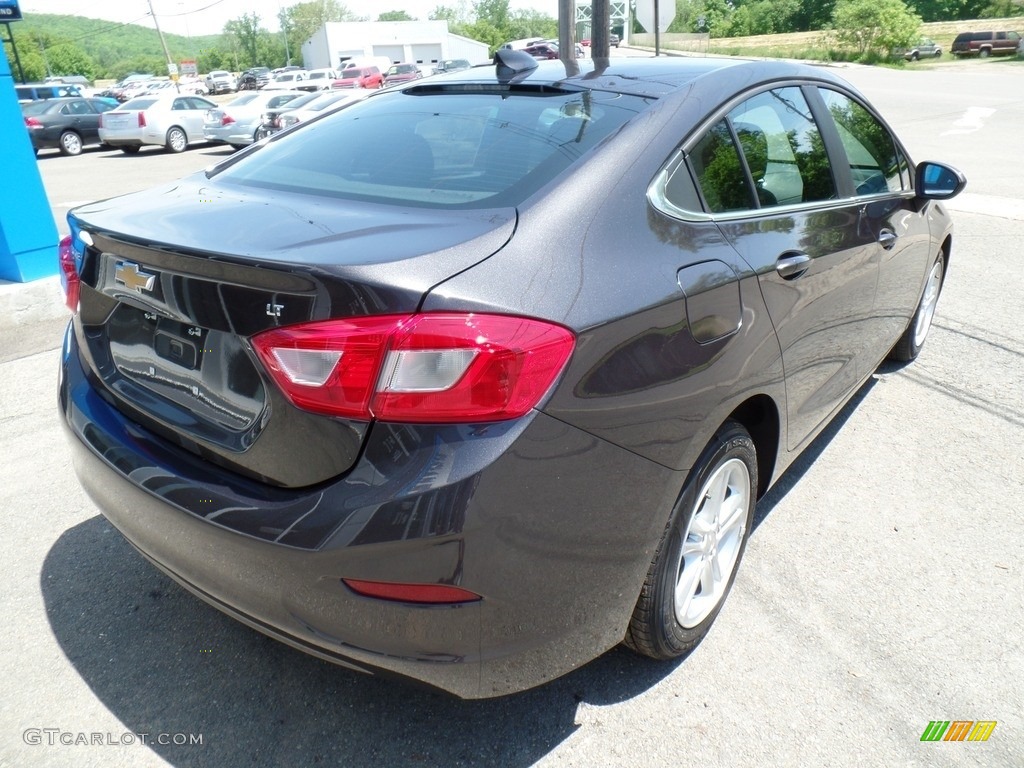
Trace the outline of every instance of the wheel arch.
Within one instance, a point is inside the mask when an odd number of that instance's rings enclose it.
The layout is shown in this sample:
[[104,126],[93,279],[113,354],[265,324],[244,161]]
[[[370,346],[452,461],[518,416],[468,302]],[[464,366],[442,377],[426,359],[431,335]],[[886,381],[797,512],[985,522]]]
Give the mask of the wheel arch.
[[778,458],[781,434],[781,422],[778,406],[772,398],[765,394],[758,394],[746,400],[733,410],[728,418],[742,425],[750,435],[756,449],[758,478],[757,499],[763,497],[771,484]]

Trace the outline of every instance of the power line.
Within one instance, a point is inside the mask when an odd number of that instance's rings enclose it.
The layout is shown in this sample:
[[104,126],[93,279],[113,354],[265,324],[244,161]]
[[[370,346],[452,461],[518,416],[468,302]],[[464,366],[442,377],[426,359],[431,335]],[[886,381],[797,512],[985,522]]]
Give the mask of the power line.
[[133,20],[114,24],[105,28],[87,33],[78,37],[69,39],[63,38],[60,39],[53,44],[72,43],[122,28],[127,26],[134,25],[143,20],[149,18],[148,13]]
[[226,0],[215,0],[215,1],[203,7],[195,9],[191,11],[187,11],[171,14],[165,13],[159,15],[166,18],[174,17],[185,16],[201,12],[220,4]]

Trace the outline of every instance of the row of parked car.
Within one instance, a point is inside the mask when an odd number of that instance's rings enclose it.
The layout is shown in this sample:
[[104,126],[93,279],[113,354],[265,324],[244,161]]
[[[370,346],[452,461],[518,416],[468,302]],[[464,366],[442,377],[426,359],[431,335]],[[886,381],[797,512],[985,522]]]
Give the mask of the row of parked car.
[[[271,91],[241,93],[228,104],[221,105],[204,97],[185,94],[145,94],[120,105],[109,98],[89,97],[67,97],[27,103],[22,106],[23,117],[35,152],[53,147],[66,155],[79,155],[87,145],[101,144],[131,154],[138,153],[144,146],[160,146],[171,152],[181,152],[194,143],[207,142],[226,144],[237,149],[328,109],[336,109],[368,95],[366,90],[333,91],[329,92]],[[288,114],[300,106],[305,110],[300,114]]]
[[[180,152],[196,142],[218,142],[239,148],[329,109],[339,108],[368,94],[370,90],[423,77],[421,69],[416,64],[396,64],[383,73],[376,67],[350,67],[339,72],[320,69],[331,77],[308,77],[318,71],[290,70],[279,73],[279,82],[294,82],[295,88],[281,89],[272,81],[262,88],[244,88],[233,101],[223,106],[205,97],[206,90],[176,90],[173,82],[138,74],[92,98],[81,95],[77,88],[43,95],[36,101],[25,100],[22,106],[23,118],[36,153],[43,149],[57,149],[64,155],[79,155],[87,145],[103,144],[133,155],[148,145],[162,146],[170,152]],[[471,67],[467,60],[445,60],[433,69],[437,72],[453,72]],[[210,93],[223,93],[218,71],[207,76]],[[249,70],[242,77],[251,74],[256,78],[261,73]],[[301,73],[301,79],[283,79]]]

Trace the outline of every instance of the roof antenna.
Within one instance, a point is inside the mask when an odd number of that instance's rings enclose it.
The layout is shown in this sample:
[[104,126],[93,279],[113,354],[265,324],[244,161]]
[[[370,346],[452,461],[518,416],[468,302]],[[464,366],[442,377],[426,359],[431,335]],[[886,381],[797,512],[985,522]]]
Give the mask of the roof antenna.
[[499,49],[495,52],[494,61],[496,68],[496,74],[499,80],[508,80],[517,75],[529,72],[538,67],[536,59],[523,51],[518,51],[510,49]]

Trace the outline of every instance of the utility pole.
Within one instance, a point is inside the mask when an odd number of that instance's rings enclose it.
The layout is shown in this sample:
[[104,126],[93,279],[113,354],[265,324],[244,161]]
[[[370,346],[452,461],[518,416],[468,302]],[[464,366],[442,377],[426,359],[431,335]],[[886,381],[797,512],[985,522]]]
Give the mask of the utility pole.
[[575,37],[574,33],[575,19],[575,0],[559,0],[558,9],[558,23],[559,57],[563,62],[570,62],[575,61]]
[[607,59],[610,55],[610,0],[592,0],[591,11],[592,24],[591,37],[591,57],[596,58],[603,58]]
[[176,89],[180,94],[180,87],[177,75],[177,65],[173,63],[164,37],[159,25],[158,18],[153,9],[152,0],[148,0],[149,7],[151,16],[153,17],[155,26],[164,52],[168,68],[168,74],[172,76]]
[[12,29],[9,22],[3,22],[8,37],[2,41],[5,42],[9,42],[11,46],[19,76],[20,82],[23,84],[27,82],[24,73],[23,69],[15,42]]

